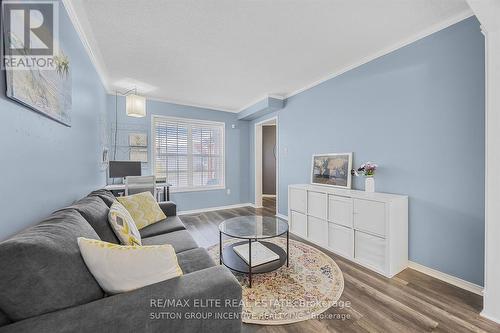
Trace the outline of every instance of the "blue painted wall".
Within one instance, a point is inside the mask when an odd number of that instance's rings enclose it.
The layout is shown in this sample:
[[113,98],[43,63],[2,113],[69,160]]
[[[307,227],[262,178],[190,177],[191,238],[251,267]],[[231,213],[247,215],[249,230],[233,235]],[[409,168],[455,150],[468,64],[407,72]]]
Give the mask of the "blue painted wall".
[[[160,115],[225,122],[225,153],[226,159],[225,172],[225,178],[226,189],[230,189],[231,193],[227,194],[226,190],[214,190],[172,193],[171,200],[175,201],[179,210],[189,210],[229,205],[249,202],[249,152],[249,125],[247,121],[238,121],[236,113],[232,113],[174,104],[151,100],[147,100],[147,116],[143,118],[128,117],[125,112],[125,97],[118,96],[118,104],[115,103],[115,96],[108,95],[108,122],[113,144],[114,138],[116,105],[118,105],[118,122],[117,149],[116,160],[129,160],[128,133],[143,132],[148,133],[148,154],[149,162],[143,165],[142,175],[151,174],[151,115]],[[114,145],[112,144],[110,149],[113,157]],[[235,125],[234,130],[231,125]]]
[[[354,166],[368,160],[378,162],[381,168],[376,175],[376,191],[409,194],[409,252],[410,260],[480,285],[483,285],[484,241],[484,137],[485,130],[484,41],[477,19],[470,18],[292,97],[288,99],[285,108],[279,111],[280,178],[279,197],[279,212],[287,215],[287,185],[310,182],[311,157],[312,153],[354,152]],[[354,179],[354,189],[364,189],[363,178]]]
[[0,70],[0,108],[2,119],[0,123],[0,138],[3,145],[0,160],[0,210],[2,214],[0,221],[0,241],[24,228],[34,224],[55,210],[69,204],[97,188],[105,185],[105,172],[100,169],[99,161],[101,149],[108,137],[106,129],[106,94],[101,82],[66,13],[62,4],[60,4],[60,37],[62,46],[69,57],[72,74],[72,127],[66,127],[6,98],[5,72]]

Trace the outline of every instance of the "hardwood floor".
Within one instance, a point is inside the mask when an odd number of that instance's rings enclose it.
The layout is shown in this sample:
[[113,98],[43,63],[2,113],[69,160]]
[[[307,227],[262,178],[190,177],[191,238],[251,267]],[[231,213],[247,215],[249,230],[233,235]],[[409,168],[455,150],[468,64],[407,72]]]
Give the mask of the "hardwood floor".
[[[257,332],[262,333],[295,332],[300,333],[315,332],[457,332],[500,332],[500,325],[481,317],[479,313],[482,308],[482,297],[458,288],[411,269],[405,270],[392,279],[386,278],[334,254],[323,250],[334,259],[343,272],[345,283],[345,287],[341,300],[347,305],[343,308],[333,307],[327,310],[322,317],[288,325],[268,326],[244,324],[242,332],[249,333]],[[275,203],[272,198],[264,198],[264,208],[256,209],[249,207],[180,216],[182,220],[200,246],[207,247],[218,243],[218,224],[227,218],[243,215],[275,216]],[[293,239],[301,240],[293,235]]]

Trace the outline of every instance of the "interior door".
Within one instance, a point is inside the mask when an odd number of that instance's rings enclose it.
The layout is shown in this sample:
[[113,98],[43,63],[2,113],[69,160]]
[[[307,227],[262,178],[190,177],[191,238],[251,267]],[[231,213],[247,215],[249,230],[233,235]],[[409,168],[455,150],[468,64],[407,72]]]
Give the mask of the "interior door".
[[276,195],[276,125],[267,125],[262,127],[262,186],[264,195]]

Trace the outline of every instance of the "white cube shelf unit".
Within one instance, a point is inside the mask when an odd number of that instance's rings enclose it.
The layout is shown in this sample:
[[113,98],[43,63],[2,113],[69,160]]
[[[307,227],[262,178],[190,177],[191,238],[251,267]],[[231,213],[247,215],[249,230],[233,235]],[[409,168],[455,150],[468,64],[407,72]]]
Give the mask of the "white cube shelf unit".
[[291,233],[388,277],[392,277],[408,266],[408,196],[383,193],[369,193],[361,191],[322,186],[298,184],[288,186],[288,214]]

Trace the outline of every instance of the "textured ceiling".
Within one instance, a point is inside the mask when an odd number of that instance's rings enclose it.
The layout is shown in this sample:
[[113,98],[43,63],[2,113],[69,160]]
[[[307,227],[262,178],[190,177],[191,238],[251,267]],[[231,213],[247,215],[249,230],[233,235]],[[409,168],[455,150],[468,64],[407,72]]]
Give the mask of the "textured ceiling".
[[151,98],[230,111],[238,111],[268,94],[286,97],[364,60],[471,15],[469,7],[463,0],[292,0],[183,0],[175,1],[147,0],[71,0],[71,6],[87,41],[108,90],[123,89],[136,85],[140,91]]

